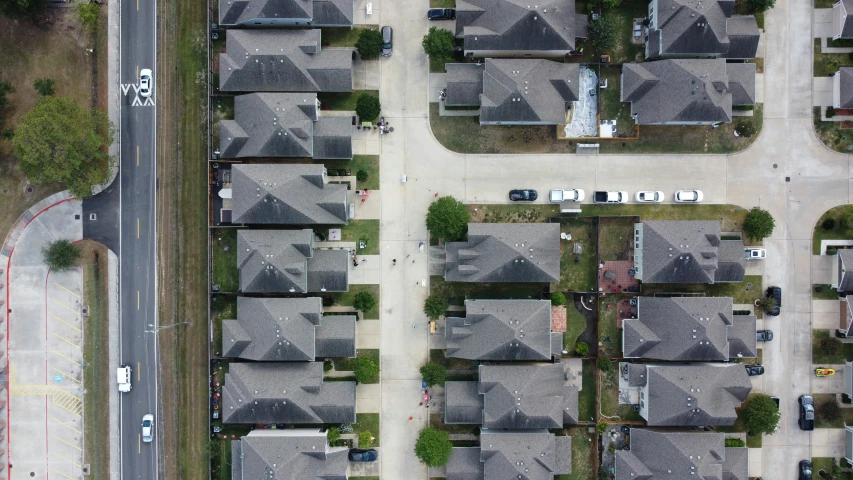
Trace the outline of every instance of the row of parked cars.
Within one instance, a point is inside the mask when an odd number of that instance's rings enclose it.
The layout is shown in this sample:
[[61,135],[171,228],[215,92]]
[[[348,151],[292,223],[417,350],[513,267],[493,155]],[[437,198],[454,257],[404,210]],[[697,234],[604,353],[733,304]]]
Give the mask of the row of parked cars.
[[[555,203],[572,202],[582,202],[586,197],[583,189],[552,189],[549,195],[550,201]],[[627,192],[621,191],[594,191],[593,196],[593,203],[607,203],[618,204],[627,203],[630,198]],[[679,190],[674,193],[674,201],[678,203],[697,203],[702,201],[704,197],[703,192],[699,190]],[[666,198],[663,191],[639,191],[634,196],[635,201],[641,203],[662,203]],[[538,199],[538,192],[533,189],[515,189],[510,191],[509,196],[510,201],[534,201]]]

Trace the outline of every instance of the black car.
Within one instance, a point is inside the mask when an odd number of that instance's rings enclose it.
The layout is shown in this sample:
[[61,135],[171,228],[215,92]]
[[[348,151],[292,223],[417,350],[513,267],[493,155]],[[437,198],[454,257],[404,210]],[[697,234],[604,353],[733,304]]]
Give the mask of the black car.
[[383,26],[380,31],[382,38],[381,55],[387,57],[391,56],[392,52],[392,28],[389,26]]
[[756,340],[760,342],[765,342],[774,340],[773,339],[773,332],[770,330],[758,330],[756,333]]
[[778,316],[782,305],[781,298],[782,296],[780,287],[772,286],[767,289],[766,293],[766,297],[775,299],[776,304],[775,308],[766,314],[773,316]]
[[762,365],[754,364],[745,364],[745,366],[748,376],[758,376],[764,374],[764,368]]
[[812,480],[812,463],[808,460],[801,460],[799,463],[799,480]]
[[808,395],[801,395],[798,400],[800,406],[799,419],[799,425],[801,430],[808,431],[814,430],[814,421],[815,417],[814,400],[812,396]]
[[378,457],[378,452],[374,449],[365,449],[353,448],[349,450],[348,457],[349,461],[356,462],[371,462],[376,461]]
[[770,396],[771,399],[775,404],[777,408],[777,411],[780,407],[780,398],[775,396]]
[[534,201],[538,199],[538,194],[536,190],[528,189],[518,189],[509,191],[509,199],[512,201]]
[[434,8],[428,10],[428,19],[433,21],[438,20],[454,20],[456,17],[456,13],[455,9],[449,8]]

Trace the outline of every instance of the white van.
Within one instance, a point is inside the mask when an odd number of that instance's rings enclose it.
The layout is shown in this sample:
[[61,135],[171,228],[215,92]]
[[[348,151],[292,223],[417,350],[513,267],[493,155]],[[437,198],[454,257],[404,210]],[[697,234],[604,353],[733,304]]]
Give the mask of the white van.
[[132,387],[131,381],[132,373],[132,368],[128,365],[121,365],[117,370],[117,376],[118,388],[120,392],[125,393],[131,391]]

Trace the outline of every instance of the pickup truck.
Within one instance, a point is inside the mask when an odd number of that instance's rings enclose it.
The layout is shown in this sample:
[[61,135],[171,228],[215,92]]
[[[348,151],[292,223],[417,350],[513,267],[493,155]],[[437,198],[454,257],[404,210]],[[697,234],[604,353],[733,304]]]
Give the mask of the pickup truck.
[[132,376],[132,368],[128,365],[121,365],[117,370],[117,376],[118,388],[120,392],[125,393],[130,392],[132,388],[131,380]]
[[555,203],[570,202],[579,202],[583,201],[584,197],[584,191],[578,189],[564,190],[554,189],[550,191],[550,201]]
[[593,194],[593,203],[626,203],[628,199],[627,192],[621,191],[595,191]]

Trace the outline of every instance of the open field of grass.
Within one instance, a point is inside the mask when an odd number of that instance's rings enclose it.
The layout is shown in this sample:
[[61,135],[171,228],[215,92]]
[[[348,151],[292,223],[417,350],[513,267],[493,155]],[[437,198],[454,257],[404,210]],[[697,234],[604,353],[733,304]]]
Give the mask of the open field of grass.
[[212,285],[219,285],[219,291],[224,292],[238,292],[239,288],[239,272],[237,262],[237,229],[233,228],[214,228],[210,230],[211,250],[213,265]]
[[[560,233],[570,233],[572,237],[572,242],[560,242],[561,256],[561,280],[559,284],[552,284],[551,291],[575,291],[584,292],[595,291],[597,274],[596,263],[596,250],[597,236],[595,226],[591,218],[573,218],[561,220]],[[582,253],[577,255],[572,252],[573,242],[580,242],[583,246]]]
[[[853,239],[853,205],[843,205],[833,208],[824,213],[817,222],[814,228],[813,241],[813,254],[820,254],[820,246],[822,240],[849,240]],[[827,230],[822,227],[823,222],[830,218],[835,221],[833,228]],[[850,135],[853,139],[853,134]]]
[[853,360],[853,344],[849,343],[843,343],[841,348],[836,354],[828,354],[821,347],[821,341],[833,337],[835,333],[828,330],[820,329],[816,329],[812,331],[812,362],[817,365],[824,365],[841,364],[847,361]]
[[754,304],[754,301],[764,295],[763,280],[760,275],[746,275],[743,282],[737,283],[691,284],[680,284],[676,285],[658,284],[642,284],[642,290],[644,295],[651,295],[657,293],[699,293],[704,292],[707,297],[732,297],[735,304]]
[[815,131],[822,142],[829,148],[838,152],[849,154],[853,149],[853,129],[841,129],[841,122],[825,121],[821,121],[820,107],[814,107],[813,110],[814,119],[813,123]]
[[379,320],[380,293],[379,289],[379,285],[350,285],[348,292],[339,292],[321,295],[326,297],[330,297],[334,299],[336,305],[347,306],[352,306],[356,295],[360,292],[365,291],[371,293],[376,300],[376,305],[373,309],[363,312],[363,318],[369,320]]
[[366,219],[362,220],[355,219],[350,221],[345,225],[340,226],[341,230],[341,240],[347,242],[355,242],[358,247],[360,239],[364,241],[366,246],[364,249],[356,248],[359,255],[379,255],[379,220]]

